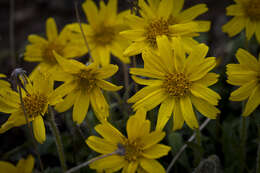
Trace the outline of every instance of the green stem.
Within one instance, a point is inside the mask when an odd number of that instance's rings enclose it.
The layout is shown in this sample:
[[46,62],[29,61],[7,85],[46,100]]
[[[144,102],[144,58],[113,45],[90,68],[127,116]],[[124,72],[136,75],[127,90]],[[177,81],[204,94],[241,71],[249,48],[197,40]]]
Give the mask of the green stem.
[[241,122],[241,133],[240,140],[241,154],[242,152],[241,159],[241,167],[240,171],[243,172],[244,172],[245,167],[246,155],[246,147],[247,131],[247,127],[246,122],[247,124],[246,120],[247,121],[246,117],[243,117],[242,115]]
[[53,136],[54,134],[57,149],[59,157],[59,158],[63,172],[65,172],[67,169],[65,158],[63,147],[61,139],[60,133],[55,122],[54,113],[53,108],[49,106],[48,108],[49,112],[49,123]]

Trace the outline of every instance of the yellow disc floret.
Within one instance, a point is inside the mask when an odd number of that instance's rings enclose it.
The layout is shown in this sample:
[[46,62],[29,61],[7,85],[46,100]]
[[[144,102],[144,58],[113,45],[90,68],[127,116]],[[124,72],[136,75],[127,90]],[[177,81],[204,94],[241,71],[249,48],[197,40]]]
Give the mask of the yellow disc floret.
[[94,88],[96,87],[96,73],[91,69],[81,69],[79,73],[77,75],[79,79],[79,83],[81,87],[82,88],[89,92]]
[[159,36],[164,35],[169,36],[170,32],[169,28],[169,24],[167,20],[165,20],[162,18],[159,19],[151,21],[149,25],[145,28],[146,30],[146,38],[150,46],[154,48],[157,44],[156,43],[156,36]]
[[188,92],[191,86],[191,82],[186,78],[185,74],[181,73],[175,73],[171,74],[167,74],[165,77],[165,79],[163,84],[163,88],[165,88],[166,92],[171,96],[176,96],[178,97],[185,96]]
[[141,156],[142,152],[142,145],[137,141],[139,140],[131,141],[128,139],[127,138],[124,142],[123,146],[125,150],[124,159],[128,161],[129,162],[133,162],[135,161]]
[[47,104],[47,97],[43,95],[38,93],[39,94],[34,93],[36,94],[27,95],[27,96],[23,98],[23,102],[26,113],[29,117],[33,117],[32,118],[37,116],[43,114]]

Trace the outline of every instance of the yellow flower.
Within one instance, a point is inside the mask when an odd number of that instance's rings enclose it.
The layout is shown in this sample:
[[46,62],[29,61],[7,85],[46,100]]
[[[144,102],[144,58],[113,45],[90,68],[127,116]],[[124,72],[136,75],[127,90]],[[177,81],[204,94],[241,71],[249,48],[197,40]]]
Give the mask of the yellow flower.
[[158,173],[165,172],[165,170],[159,162],[155,160],[159,158],[168,154],[170,147],[162,144],[157,144],[165,137],[165,132],[159,131],[154,131],[150,132],[150,121],[145,119],[146,114],[143,110],[139,110],[136,114],[128,119],[126,128],[128,139],[124,136],[115,128],[107,122],[96,126],[95,129],[102,137],[91,136],[85,141],[90,148],[103,155],[114,152],[119,149],[123,149],[123,154],[118,154],[112,155],[96,161],[90,164],[90,168],[98,170],[104,170],[108,172],[114,172],[118,171],[123,168],[122,172],[151,172]]
[[163,35],[168,37],[170,41],[173,48],[177,46],[175,45],[182,44],[181,48],[185,50],[185,52],[190,52],[192,48],[198,44],[192,37],[200,35],[197,32],[205,32],[209,30],[210,26],[210,22],[206,21],[194,21],[195,18],[208,10],[205,4],[201,4],[197,5],[185,10],[181,11],[183,7],[184,0],[148,0],[148,5],[144,0],[140,0],[139,3],[141,17],[131,15],[127,17],[127,22],[130,26],[131,30],[124,31],[119,34],[127,38],[133,42],[125,51],[124,54],[127,56],[139,54],[143,51],[148,48],[153,50],[157,48],[156,38]]
[[136,68],[130,68],[130,74],[147,77],[151,79],[145,79],[134,76],[132,77],[138,84],[147,85],[128,100],[129,103],[136,103],[132,106],[135,110],[144,107],[149,111],[161,103],[158,115],[156,129],[162,129],[165,125],[173,113],[174,129],[180,129],[185,121],[190,128],[198,128],[198,123],[193,110],[193,106],[206,117],[213,119],[215,119],[219,111],[215,106],[220,98],[218,94],[212,90],[207,88],[217,82],[218,74],[208,72],[216,66],[216,61],[214,57],[206,58],[205,57],[208,51],[208,46],[201,44],[194,48],[190,55],[186,59],[183,54],[178,53],[179,47],[172,52],[167,36],[157,37],[158,48],[160,55],[147,51],[143,53],[144,65],[144,69]]
[[[30,83],[26,84],[25,87],[26,91],[22,90],[22,97],[24,105],[25,111],[27,115],[30,122],[32,121],[32,125],[35,138],[39,143],[43,143],[46,139],[45,132],[45,128],[44,124],[43,117],[46,112],[49,105],[54,105],[61,101],[61,98],[57,96],[53,90],[53,84],[48,77],[41,73],[37,73],[37,77]],[[9,88],[8,89],[0,90],[0,112],[9,113],[12,115],[8,119],[0,128],[0,133],[4,133],[11,128],[21,126],[26,124],[26,119],[20,101],[19,94]]]
[[[82,24],[83,29],[88,43],[91,51],[92,56],[97,63],[102,65],[102,66],[110,64],[110,55],[111,53],[125,63],[129,63],[129,57],[123,56],[123,52],[125,48],[129,45],[129,41],[119,35],[119,32],[127,28],[127,25],[123,21],[124,16],[130,13],[130,11],[125,11],[117,14],[117,0],[109,0],[107,5],[101,0],[99,4],[100,9],[99,10],[95,4],[92,0],[87,0],[82,6],[86,16],[89,24]],[[72,31],[80,32],[80,28],[78,23],[73,24],[69,26]]]
[[248,99],[244,109],[243,116],[249,116],[257,107],[260,103],[260,86],[259,82],[260,70],[260,61],[259,63],[260,54],[258,60],[252,55],[250,53],[243,49],[239,49],[236,54],[236,57],[239,63],[240,64],[228,64],[227,67],[227,72],[228,78],[227,82],[233,85],[239,86],[241,87],[232,92],[229,99],[233,101],[240,101]]
[[30,155],[25,159],[23,159],[19,160],[18,164],[16,166],[8,162],[2,161],[0,161],[0,172],[3,173],[31,173],[33,172],[34,162],[34,158]]
[[91,105],[99,120],[104,120],[109,114],[109,106],[106,101],[101,90],[102,89],[109,91],[116,91],[122,88],[121,86],[117,86],[111,83],[103,80],[110,77],[118,71],[118,66],[110,64],[99,68],[97,63],[95,62],[88,65],[85,65],[75,60],[67,60],[63,58],[59,55],[55,53],[56,58],[58,62],[65,72],[64,75],[66,75],[67,79],[63,85],[56,89],[57,93],[63,96],[67,94],[63,102],[56,105],[55,109],[60,112],[64,112],[74,105],[73,110],[73,120],[78,124],[82,123],[88,111],[89,103]]
[[52,18],[48,18],[46,22],[46,30],[47,40],[44,38],[40,36],[33,34],[28,36],[28,41],[29,39],[30,44],[26,46],[26,50],[24,54],[24,59],[27,61],[36,62],[40,62],[35,71],[39,69],[44,72],[55,73],[59,71],[56,60],[53,54],[54,50],[65,58],[75,58],[81,56],[87,52],[87,50],[84,44],[81,44],[77,42],[72,38],[72,34],[66,29],[66,26],[58,35],[58,32],[56,24],[54,19]]
[[250,40],[254,33],[256,33],[256,37],[259,43],[260,43],[260,0],[235,0],[236,4],[231,5],[227,7],[227,15],[229,16],[233,16],[233,18],[226,24],[222,27],[223,32],[227,32],[229,36],[232,37],[236,35],[242,31],[245,27],[247,41],[248,40]]

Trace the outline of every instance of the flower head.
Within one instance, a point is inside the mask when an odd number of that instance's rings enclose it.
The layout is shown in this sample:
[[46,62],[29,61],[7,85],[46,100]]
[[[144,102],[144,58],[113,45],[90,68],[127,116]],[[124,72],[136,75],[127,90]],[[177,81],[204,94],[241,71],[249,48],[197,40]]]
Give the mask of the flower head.
[[155,53],[147,51],[143,53],[144,65],[144,69],[136,68],[130,68],[130,74],[146,77],[151,79],[145,79],[133,76],[133,79],[138,83],[146,86],[129,99],[127,102],[134,103],[133,108],[136,109],[143,107],[150,110],[160,104],[161,104],[159,111],[156,128],[161,129],[163,128],[173,113],[174,127],[175,130],[181,128],[184,122],[185,121],[190,128],[198,128],[198,123],[193,110],[193,104],[197,110],[207,117],[214,119],[220,111],[215,107],[218,103],[220,96],[211,89],[207,88],[217,82],[218,74],[208,72],[216,66],[216,61],[214,57],[206,58],[205,57],[208,51],[208,47],[203,44],[198,45],[190,54],[186,59],[183,54],[177,52],[181,49],[179,47],[173,51],[171,49],[170,44],[166,36],[157,37],[159,55]]
[[194,19],[201,14],[208,10],[205,4],[200,4],[192,7],[188,9],[182,11],[184,0],[148,0],[148,5],[144,0],[140,0],[139,3],[141,17],[131,15],[127,17],[127,24],[128,22],[132,30],[127,30],[120,33],[123,36],[127,38],[133,42],[124,52],[125,55],[135,55],[143,52],[146,48],[154,50],[157,49],[158,44],[155,39],[160,36],[167,36],[170,41],[173,48],[177,45],[182,44],[181,48],[185,50],[186,52],[190,52],[193,47],[198,44],[192,37],[200,35],[197,32],[205,32],[209,30],[210,26],[210,22],[206,21],[195,21]]
[[23,159],[19,160],[19,161],[16,166],[8,162],[2,161],[0,161],[0,172],[1,172],[5,173],[3,172],[16,173],[31,173],[33,172],[34,164],[34,158],[30,155],[25,159]]
[[[86,38],[90,48],[92,57],[97,63],[102,65],[102,66],[110,64],[110,59],[111,53],[125,63],[129,63],[129,57],[123,56],[123,52],[125,48],[129,45],[129,41],[119,35],[119,32],[127,28],[127,25],[123,21],[124,16],[130,13],[129,11],[125,11],[117,14],[117,0],[109,0],[107,4],[104,3],[104,1],[100,1],[99,6],[99,11],[93,0],[87,0],[82,6],[87,18],[89,24],[83,24],[82,27],[84,31]],[[78,23],[70,25],[70,29],[73,31],[80,32],[80,28]]]
[[83,121],[88,111],[89,104],[91,104],[94,111],[99,119],[100,120],[104,120],[108,115],[109,107],[105,99],[101,90],[102,89],[109,91],[116,91],[122,88],[121,86],[117,86],[111,83],[103,80],[110,77],[117,72],[118,68],[116,65],[109,64],[100,68],[96,62],[94,62],[88,65],[87,66],[75,60],[67,60],[63,58],[59,55],[55,53],[56,58],[58,62],[64,71],[64,75],[68,78],[67,79],[64,84],[57,89],[57,93],[63,96],[67,95],[64,100],[64,102],[62,102],[55,107],[57,111],[62,112],[67,110],[74,105],[73,110],[73,120],[79,124]]
[[245,28],[247,41],[248,39],[249,41],[255,32],[256,36],[256,37],[259,43],[260,43],[260,0],[235,0],[236,4],[231,5],[227,7],[227,15],[229,16],[233,16],[233,18],[226,24],[222,27],[223,32],[229,33],[227,34],[231,37],[232,37],[238,34]]
[[57,67],[57,62],[53,54],[53,51],[55,51],[59,54],[65,58],[75,58],[81,56],[87,52],[85,45],[78,42],[74,41],[73,36],[68,30],[66,27],[59,33],[58,32],[56,24],[54,19],[52,18],[48,18],[46,22],[46,31],[47,39],[44,38],[40,36],[32,34],[33,35],[29,35],[28,39],[30,43],[27,47],[26,45],[26,50],[24,54],[24,58],[26,61],[39,62],[41,62],[40,63],[36,69],[37,72],[37,68],[41,70],[46,72],[53,73],[58,71]]
[[165,132],[159,131],[154,131],[150,132],[150,121],[145,119],[146,114],[143,110],[139,110],[136,114],[128,119],[126,129],[128,137],[123,136],[117,129],[107,122],[96,126],[95,129],[102,137],[90,136],[86,141],[87,145],[92,149],[99,153],[104,154],[112,153],[119,149],[123,149],[124,153],[117,154],[103,158],[90,164],[91,169],[110,171],[111,172],[115,172],[123,168],[123,172],[135,172],[138,170],[143,170],[143,172],[156,172],[160,173],[165,171],[161,164],[154,159],[157,159],[168,154],[170,147],[162,144],[157,144],[165,137]]
[[[36,139],[39,143],[43,143],[46,139],[45,132],[45,128],[44,124],[43,117],[47,111],[48,105],[54,105],[63,100],[59,96],[54,93],[53,88],[53,84],[49,78],[49,77],[41,73],[37,73],[37,77],[26,85],[25,86],[26,90],[22,90],[23,107],[20,101],[19,94],[11,89],[11,88],[0,90],[0,111],[6,113],[11,113],[11,115],[6,122],[2,125],[0,129],[0,133],[4,133],[11,128],[20,126],[26,124],[26,116],[27,116],[29,122],[33,121],[32,122],[34,135]],[[24,110],[26,114],[25,116],[24,114]],[[30,81],[30,79],[27,80]]]
[[252,55],[250,53],[243,49],[239,49],[236,54],[236,57],[239,63],[240,64],[228,64],[227,67],[227,72],[228,78],[227,82],[233,85],[239,86],[241,87],[232,92],[229,99],[233,101],[237,101],[248,100],[245,106],[244,113],[243,111],[243,116],[249,116],[257,107],[260,103],[260,86],[259,82],[260,70],[260,61],[259,63],[260,54],[258,60]]

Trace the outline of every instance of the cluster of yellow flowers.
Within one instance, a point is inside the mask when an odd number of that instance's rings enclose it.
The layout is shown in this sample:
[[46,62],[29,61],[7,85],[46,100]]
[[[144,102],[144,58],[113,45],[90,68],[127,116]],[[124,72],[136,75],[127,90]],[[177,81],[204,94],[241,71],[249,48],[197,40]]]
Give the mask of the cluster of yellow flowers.
[[[168,154],[170,147],[159,143],[165,137],[164,127],[173,115],[173,131],[183,128],[184,121],[192,129],[199,129],[199,123],[194,112],[194,108],[207,118],[215,119],[221,111],[216,107],[221,97],[217,92],[209,88],[218,81],[219,74],[211,72],[216,65],[216,57],[207,57],[209,47],[205,44],[201,44],[194,39],[201,32],[207,32],[210,28],[210,21],[195,20],[200,15],[208,11],[206,4],[199,4],[187,9],[183,10],[184,0],[138,0],[138,15],[130,13],[130,9],[117,14],[117,0],[109,0],[107,4],[100,0],[99,9],[92,0],[87,0],[82,5],[89,24],[74,23],[66,25],[59,34],[54,18],[48,18],[46,24],[46,38],[31,34],[28,38],[30,44],[25,47],[24,60],[39,63],[29,77],[20,93],[13,90],[8,82],[0,79],[0,112],[11,114],[6,122],[0,127],[0,133],[4,133],[11,128],[21,126],[31,122],[35,139],[41,144],[46,140],[44,120],[43,118],[48,111],[48,107],[53,106],[57,112],[64,112],[73,107],[72,117],[75,123],[80,124],[84,121],[90,105],[101,124],[96,126],[95,130],[102,137],[90,136],[86,141],[87,145],[95,151],[103,155],[111,153],[121,148],[125,151],[121,154],[116,154],[97,160],[90,164],[90,168],[100,171],[114,172],[122,169],[122,172],[165,172],[164,168],[156,159]],[[136,113],[128,119],[126,126],[127,138],[107,121],[109,114],[109,105],[102,91],[116,92],[122,88],[111,83],[107,79],[113,76],[118,70],[118,66],[110,63],[111,55],[115,56],[124,63],[130,63],[130,57],[141,53],[144,64],[143,68],[129,68],[133,80],[144,87],[126,101],[133,104],[132,108]],[[235,101],[240,101],[248,99],[243,113],[244,117],[250,115],[260,103],[260,87],[259,83],[260,69],[260,61],[244,49],[239,49],[236,54],[239,64],[227,64],[228,83],[242,87],[231,93],[230,100]],[[254,33],[260,43],[260,0],[235,0],[236,4],[227,7],[227,14],[235,17],[223,27],[223,31],[233,36],[241,32],[244,27],[246,28],[246,37],[249,41]],[[151,110],[160,105],[155,131],[151,131],[151,123],[146,118],[146,112]],[[89,60],[85,65],[75,59],[89,53]],[[0,162],[0,171],[4,165],[11,170],[20,169],[19,162],[17,167]],[[54,88],[54,81],[64,82],[59,86]],[[2,78],[7,77],[0,74]],[[22,96],[22,101],[18,98]]]

